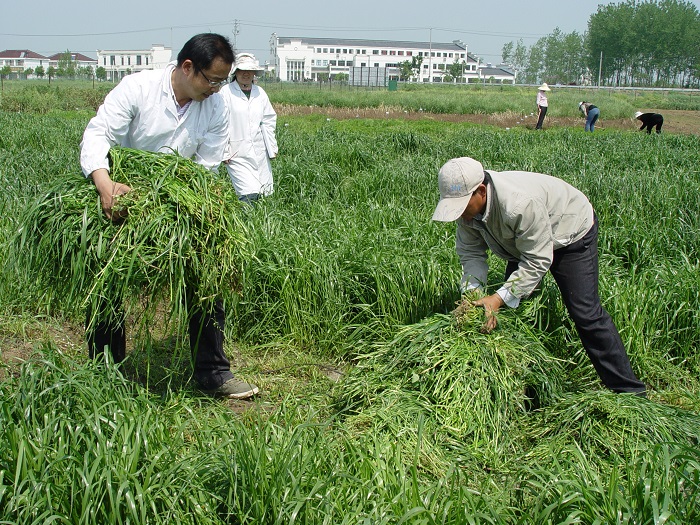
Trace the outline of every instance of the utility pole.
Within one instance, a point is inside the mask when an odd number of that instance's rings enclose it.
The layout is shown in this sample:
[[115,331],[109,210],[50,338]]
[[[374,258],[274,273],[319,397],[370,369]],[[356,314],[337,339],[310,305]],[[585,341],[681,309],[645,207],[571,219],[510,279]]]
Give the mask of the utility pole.
[[432,28],[430,28],[429,33],[429,83],[433,83],[432,64]]
[[232,32],[233,34],[233,46],[235,52],[236,50],[237,40],[237,36],[240,32],[239,27],[239,22],[236,18],[234,21],[234,28]]
[[599,88],[601,84],[602,66],[603,56],[603,52],[601,51],[600,56],[599,69],[598,86]]

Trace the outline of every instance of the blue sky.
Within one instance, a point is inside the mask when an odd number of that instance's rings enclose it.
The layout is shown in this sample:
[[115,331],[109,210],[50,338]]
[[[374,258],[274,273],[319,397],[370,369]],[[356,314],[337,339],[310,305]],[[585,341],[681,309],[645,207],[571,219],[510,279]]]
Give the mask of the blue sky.
[[[203,3],[174,0],[166,3],[123,0],[115,2],[37,0],[31,1],[31,12],[23,2],[7,0],[0,10],[0,49],[28,49],[46,55],[68,50],[95,57],[97,49],[149,49],[153,43],[172,47],[175,56],[187,39],[197,33],[211,31],[226,35],[234,42],[237,51],[252,51],[263,62],[269,59],[269,40],[273,32],[280,36],[330,37],[445,42],[458,39],[466,43],[470,52],[483,58],[485,62],[499,63],[503,44],[521,39],[527,48],[558,27],[564,32],[585,32],[590,15],[596,12],[599,4],[619,3],[594,0],[539,0],[535,1],[511,0],[471,2],[449,0],[417,1],[360,0],[333,2],[314,0],[299,0],[295,2],[274,2],[266,0],[239,2],[212,0]],[[700,8],[700,0],[691,2]]]

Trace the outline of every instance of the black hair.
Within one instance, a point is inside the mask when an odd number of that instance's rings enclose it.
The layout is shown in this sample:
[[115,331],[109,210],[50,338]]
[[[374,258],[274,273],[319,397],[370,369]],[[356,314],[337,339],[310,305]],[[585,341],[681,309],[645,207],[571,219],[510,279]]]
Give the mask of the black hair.
[[191,60],[194,66],[195,71],[198,72],[204,69],[208,69],[216,58],[220,58],[225,62],[232,65],[235,58],[235,54],[229,39],[221,35],[213,33],[202,33],[194,36],[187,41],[179,53],[177,59],[177,66],[181,67],[185,60]]

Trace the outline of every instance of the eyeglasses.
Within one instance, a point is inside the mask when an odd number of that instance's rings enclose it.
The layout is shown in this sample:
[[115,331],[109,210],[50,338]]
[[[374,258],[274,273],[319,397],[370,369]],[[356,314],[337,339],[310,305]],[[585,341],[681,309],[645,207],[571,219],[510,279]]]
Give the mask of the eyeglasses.
[[210,87],[215,88],[219,88],[229,83],[229,79],[227,78],[221,81],[213,81],[208,78],[201,69],[200,73],[205,79],[208,83]]

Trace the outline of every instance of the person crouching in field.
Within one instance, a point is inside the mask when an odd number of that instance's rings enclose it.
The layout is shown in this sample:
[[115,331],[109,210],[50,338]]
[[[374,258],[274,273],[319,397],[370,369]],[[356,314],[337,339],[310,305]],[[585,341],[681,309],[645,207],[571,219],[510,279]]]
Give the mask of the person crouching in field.
[[[105,216],[115,221],[121,218],[114,210],[115,198],[130,191],[129,186],[113,182],[110,177],[108,154],[111,147],[116,145],[154,152],[176,152],[185,158],[193,158],[204,167],[216,170],[224,159],[228,138],[229,116],[223,99],[217,92],[227,83],[234,59],[234,52],[228,39],[218,34],[204,33],[192,37],[178,53],[177,62],[169,64],[164,70],[150,70],[126,76],[106,97],[96,116],[88,123],[83,136],[80,159],[82,170],[95,184]],[[210,395],[244,399],[256,394],[259,387],[234,377],[223,348],[225,315],[222,302],[217,300],[208,308],[190,312],[190,343],[194,360],[194,376],[201,390]],[[120,299],[113,296],[99,309],[97,327],[87,327],[88,348],[91,357],[100,356],[108,347],[116,363],[125,359],[126,342],[123,311]]]
[[656,133],[660,135],[661,130],[664,120],[662,114],[647,112],[649,113],[643,113],[639,111],[635,113],[635,119],[641,121],[643,125],[638,129],[641,131],[647,128],[647,134],[651,134],[652,128],[656,127]]
[[486,320],[482,331],[491,332],[497,325],[497,313],[503,305],[513,308],[530,295],[547,272],[551,273],[561,293],[564,304],[575,325],[583,346],[603,383],[609,390],[645,395],[646,387],[635,375],[619,334],[610,316],[602,306],[598,293],[598,221],[592,205],[581,191],[557,178],[543,174],[518,171],[485,171],[480,162],[468,157],[450,159],[440,170],[438,176],[440,199],[432,217],[433,221],[456,222],[456,250],[462,265],[463,274],[461,288],[463,292],[472,289],[485,290],[488,271],[487,254],[488,250],[507,261],[504,283],[495,293],[477,300],[472,304],[484,308]]
[[584,127],[585,131],[594,132],[595,123],[596,123],[600,115],[600,111],[598,107],[589,102],[583,101],[579,103],[579,109],[583,114],[585,118],[585,125]]

